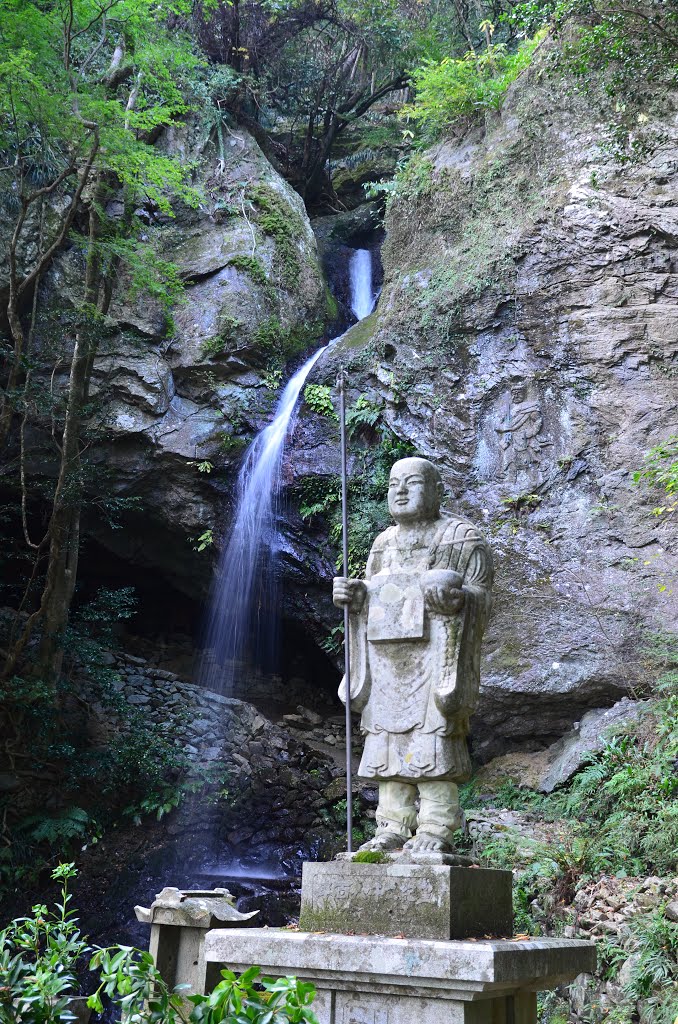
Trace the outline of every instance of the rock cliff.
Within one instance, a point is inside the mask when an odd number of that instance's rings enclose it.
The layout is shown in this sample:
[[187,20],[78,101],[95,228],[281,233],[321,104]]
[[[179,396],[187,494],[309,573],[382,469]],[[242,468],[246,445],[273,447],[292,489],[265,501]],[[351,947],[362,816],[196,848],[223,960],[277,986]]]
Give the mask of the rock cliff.
[[[216,542],[227,525],[232,505],[234,471],[251,437],[269,417],[285,367],[318,342],[336,311],[322,275],[315,239],[301,199],[273,168],[244,129],[230,132],[221,151],[193,125],[169,130],[159,144],[191,165],[201,203],[196,209],[177,204],[172,218],[148,210],[145,241],[176,267],[185,288],[169,325],[163,309],[146,295],[132,295],[124,271],[119,277],[93,377],[94,416],[90,426],[90,453],[99,489],[104,478],[111,495],[138,499],[141,512],[126,519],[127,530],[112,529],[90,514],[87,534],[134,568],[153,568],[171,587],[196,599],[204,593],[211,577],[210,551],[197,555],[195,539],[211,529]],[[46,386],[54,369],[48,357],[67,332],[69,303],[79,294],[83,272],[81,250],[75,244],[57,261],[44,286],[51,298],[50,316],[39,326],[38,339],[45,361]],[[44,438],[32,437],[33,469],[39,473],[44,464]],[[55,370],[52,387],[66,386],[67,352]],[[108,213],[121,214],[113,198]]]
[[[473,730],[476,754],[483,760],[510,749],[541,748],[557,739],[587,712],[644,690],[643,638],[677,621],[675,524],[653,514],[654,496],[631,480],[648,449],[677,430],[678,279],[676,274],[678,131],[673,110],[658,123],[663,141],[650,155],[621,166],[603,147],[605,132],[589,100],[563,88],[537,64],[515,83],[502,109],[484,127],[474,127],[413,158],[389,197],[383,250],[384,280],[377,311],[334,344],[314,371],[313,381],[333,384],[340,364],[349,371],[352,401],[363,394],[395,437],[437,462],[448,486],[449,504],[483,527],[492,542],[497,565],[494,614],[485,642],[482,701]],[[205,199],[200,209],[177,208],[174,220],[149,215],[148,237],[178,265],[186,289],[169,332],[160,308],[126,293],[123,277],[111,309],[109,337],[95,368],[96,433],[91,458],[115,495],[140,499],[142,510],[129,514],[126,530],[113,530],[91,516],[86,534],[136,572],[151,570],[156,594],[167,585],[197,607],[211,576],[213,556],[233,512],[234,471],[251,436],[270,416],[282,377],[303,351],[318,344],[337,311],[321,270],[316,241],[302,203],[243,130],[231,131],[221,152],[190,128],[177,128],[162,143],[194,162]],[[328,482],[339,469],[336,423],[305,407],[285,455],[289,491],[284,530],[285,616],[317,645],[338,622],[328,594],[336,553],[322,515],[302,522],[296,504],[300,486]],[[346,257],[345,244],[374,230],[374,205],[318,224],[325,264],[336,268]],[[83,269],[74,246],[48,275],[57,334]],[[352,472],[361,474],[365,451],[379,441],[369,434],[354,443]],[[209,531],[216,542],[199,554],[195,540]],[[34,470],[41,470],[41,438],[33,438]],[[332,690],[336,680],[329,664],[322,685]]]
[[[482,526],[492,542],[497,565],[494,612],[485,643],[481,703],[473,729],[476,751],[484,760],[503,750],[549,743],[592,707],[606,706],[644,688],[643,637],[675,624],[677,612],[675,522],[651,514],[655,496],[633,485],[632,476],[650,447],[674,433],[678,422],[676,204],[678,134],[673,110],[658,126],[664,140],[649,156],[622,166],[604,151],[605,130],[589,100],[567,91],[538,67],[520,77],[494,120],[415,157],[393,193],[386,218],[383,289],[376,314],[347,333],[315,372],[315,378],[331,384],[339,363],[347,367],[354,396],[365,393],[394,432],[439,465],[449,490],[449,504]],[[301,474],[337,472],[332,425],[308,412],[289,459]],[[299,603],[312,614],[307,587]]]

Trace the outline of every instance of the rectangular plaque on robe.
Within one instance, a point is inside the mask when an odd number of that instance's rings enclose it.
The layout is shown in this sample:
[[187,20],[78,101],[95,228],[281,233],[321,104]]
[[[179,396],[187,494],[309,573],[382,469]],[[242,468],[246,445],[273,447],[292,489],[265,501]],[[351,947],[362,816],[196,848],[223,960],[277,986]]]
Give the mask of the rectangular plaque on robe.
[[369,582],[369,604],[367,628],[367,639],[371,642],[380,642],[425,639],[425,614],[423,593],[419,583],[419,574],[400,573],[373,577]]

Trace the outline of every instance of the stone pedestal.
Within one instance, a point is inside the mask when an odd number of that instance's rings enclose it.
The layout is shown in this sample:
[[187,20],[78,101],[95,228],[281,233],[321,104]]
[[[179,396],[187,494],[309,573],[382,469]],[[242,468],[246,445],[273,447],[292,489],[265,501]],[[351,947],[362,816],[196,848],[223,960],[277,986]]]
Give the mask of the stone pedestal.
[[[255,964],[268,976],[293,975],[313,983],[318,993],[312,1008],[320,1024],[537,1024],[536,993],[571,981],[578,975],[595,971],[595,944],[581,940],[486,938],[511,933],[511,873],[438,863],[414,864],[401,860],[383,864],[366,864],[347,861],[303,865],[302,930],[239,927],[238,913],[222,896],[165,890],[148,911],[137,908],[139,917],[152,923],[151,951],[168,985],[189,984],[189,992],[211,992],[224,966],[240,974]],[[476,932],[475,938],[454,938]]]
[[389,863],[375,864],[336,861],[328,863],[308,863],[303,864],[300,928],[306,931],[351,932],[445,940],[478,937],[510,938],[512,934],[512,873],[508,871],[434,864]]
[[320,1024],[515,1024],[536,1024],[536,992],[573,980],[581,972],[591,973],[595,966],[595,947],[591,942],[558,939],[453,941],[389,938],[359,935],[317,934],[273,929],[211,930],[205,937],[204,953],[207,964],[224,965],[239,973],[255,963],[269,976],[293,975],[313,982],[318,991],[313,1008]]

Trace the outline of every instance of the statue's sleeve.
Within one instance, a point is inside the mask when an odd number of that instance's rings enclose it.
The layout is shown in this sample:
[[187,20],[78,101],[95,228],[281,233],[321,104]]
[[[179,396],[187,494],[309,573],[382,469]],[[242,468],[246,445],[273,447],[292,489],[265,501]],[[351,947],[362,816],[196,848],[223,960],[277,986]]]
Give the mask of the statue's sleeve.
[[445,667],[435,694],[435,702],[441,713],[447,715],[460,712],[472,712],[477,702],[480,680],[480,655],[481,643],[491,606],[491,592],[493,569],[489,547],[478,533],[465,525],[456,528],[453,536],[446,539],[437,551],[436,568],[455,568],[463,577],[462,587],[466,596],[459,626],[453,642],[452,634],[444,657]]
[[[351,683],[351,707],[357,711],[362,711],[367,703],[371,689],[371,681],[368,658],[367,635],[367,622],[369,599],[368,592],[360,612],[349,612],[349,644]],[[382,534],[375,541],[369,555],[365,573],[365,580],[368,581],[376,573],[380,571],[383,557],[384,543]],[[346,680],[343,676],[339,689],[339,699],[346,704]]]

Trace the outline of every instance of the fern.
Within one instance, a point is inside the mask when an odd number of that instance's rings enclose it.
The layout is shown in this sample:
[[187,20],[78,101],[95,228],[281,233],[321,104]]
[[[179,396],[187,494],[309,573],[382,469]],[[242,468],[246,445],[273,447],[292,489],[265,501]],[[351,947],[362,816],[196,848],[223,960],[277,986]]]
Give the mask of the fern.
[[364,394],[358,397],[353,407],[346,411],[346,424],[349,435],[353,437],[362,427],[374,428],[379,422],[382,412],[383,404],[372,401]]
[[70,807],[59,816],[50,818],[37,815],[25,819],[21,825],[22,831],[26,831],[35,842],[46,842],[52,846],[73,840],[85,838],[93,823],[88,813],[80,807]]

